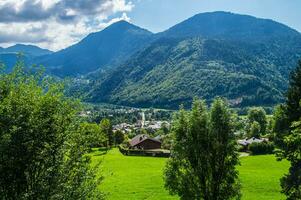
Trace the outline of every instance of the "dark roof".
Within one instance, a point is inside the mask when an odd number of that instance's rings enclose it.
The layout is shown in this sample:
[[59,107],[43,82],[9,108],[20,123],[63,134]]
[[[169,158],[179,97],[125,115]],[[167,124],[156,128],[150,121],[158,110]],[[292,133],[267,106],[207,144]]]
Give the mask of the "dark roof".
[[149,139],[150,140],[161,143],[161,141],[153,138],[150,138],[148,135],[144,134],[140,134],[131,139],[130,144],[131,146],[135,146],[140,143],[144,141]]

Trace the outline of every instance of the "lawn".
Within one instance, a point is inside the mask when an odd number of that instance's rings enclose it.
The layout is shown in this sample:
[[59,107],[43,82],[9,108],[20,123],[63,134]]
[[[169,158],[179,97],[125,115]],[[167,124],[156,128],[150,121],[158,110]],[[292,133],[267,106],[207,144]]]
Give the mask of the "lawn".
[[[102,160],[102,168],[101,173],[105,178],[103,182],[100,186],[101,190],[107,194],[107,199],[112,200],[140,200],[144,199],[151,200],[179,199],[177,197],[169,195],[165,189],[162,177],[162,172],[167,158],[139,157],[123,156],[117,149],[113,149],[103,156],[101,152],[95,151],[93,154],[93,162]],[[267,156],[257,156],[241,157],[241,166],[238,167],[240,174],[240,178],[242,185],[243,200],[277,200],[284,199],[284,196],[280,194],[279,178],[288,170],[288,162],[277,162],[272,154]]]

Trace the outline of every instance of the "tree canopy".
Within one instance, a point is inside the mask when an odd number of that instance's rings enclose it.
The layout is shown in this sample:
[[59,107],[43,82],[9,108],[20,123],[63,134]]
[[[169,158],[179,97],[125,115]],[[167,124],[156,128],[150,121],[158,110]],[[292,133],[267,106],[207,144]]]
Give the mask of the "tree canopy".
[[88,199],[103,198],[97,187],[101,177],[96,177],[94,169],[90,167],[90,158],[86,155],[88,147],[82,143],[82,131],[80,128],[80,121],[78,117],[78,113],[80,106],[79,102],[65,97],[62,92],[62,88],[60,84],[52,84],[39,70],[33,73],[24,70],[21,62],[19,62],[13,73],[0,75],[0,188],[1,198],[6,200],[15,199]]
[[299,64],[296,69],[292,72],[290,81],[290,85],[287,94],[287,99],[285,104],[277,107],[275,111],[274,117],[274,121],[275,141],[278,147],[277,154],[278,160],[287,159],[291,165],[289,171],[281,180],[282,192],[286,195],[288,200],[301,199],[301,61],[299,61]]
[[172,156],[168,161],[164,172],[165,178],[165,187],[173,194],[178,194],[181,199],[212,200],[231,199],[235,197],[239,198],[240,194],[238,177],[238,173],[235,167],[238,162],[238,156],[235,145],[232,116],[225,102],[220,99],[216,99],[209,112],[204,101],[195,100],[190,113],[181,109],[173,125],[172,132],[173,136],[172,151]]

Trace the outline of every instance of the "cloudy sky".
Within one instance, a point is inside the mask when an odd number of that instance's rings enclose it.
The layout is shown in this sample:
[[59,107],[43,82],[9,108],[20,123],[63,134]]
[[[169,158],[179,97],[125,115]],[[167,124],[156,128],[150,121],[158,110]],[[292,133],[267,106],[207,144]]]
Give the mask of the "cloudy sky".
[[126,20],[154,32],[162,31],[179,22],[188,18],[195,14],[202,12],[215,11],[229,11],[237,13],[248,14],[259,17],[272,19],[284,23],[301,32],[301,0],[0,0],[0,46],[5,47],[18,43],[32,44],[53,50],[59,50],[77,42],[90,33],[98,31],[115,22],[121,20]]

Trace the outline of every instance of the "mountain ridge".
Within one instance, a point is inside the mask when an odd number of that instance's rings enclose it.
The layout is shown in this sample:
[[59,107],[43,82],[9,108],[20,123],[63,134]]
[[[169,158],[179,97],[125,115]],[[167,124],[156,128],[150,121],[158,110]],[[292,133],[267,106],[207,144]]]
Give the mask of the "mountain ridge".
[[116,23],[115,23],[101,31],[90,34],[77,43],[69,47],[42,58],[37,59],[36,62],[44,65],[56,75],[75,75],[88,73],[96,70],[100,68],[105,68],[106,66],[118,64],[125,60],[145,44],[149,42],[153,33],[125,21],[121,21]]
[[[132,56],[129,60],[112,70],[88,76],[91,82],[87,100],[95,103],[104,102],[142,107],[152,107],[175,108],[182,103],[189,105],[193,97],[197,96],[209,100],[217,96],[223,96],[234,101],[240,98],[239,106],[265,105],[270,106],[283,101],[282,93],[286,89],[289,72],[294,67],[296,62],[301,56],[301,34],[285,25],[268,20],[237,14],[215,12],[197,15],[173,27],[184,27],[182,32],[171,29],[159,34],[154,42]],[[204,37],[203,28],[197,21],[211,14],[217,22],[210,21],[209,25],[214,23],[214,28],[206,32],[208,37]],[[237,24],[251,20],[253,24],[249,27],[258,34],[251,35],[248,29],[243,28],[237,29]],[[215,15],[231,15],[230,19],[245,18],[231,23],[234,28],[224,23],[223,19],[228,21],[229,19]],[[237,30],[236,37],[232,37],[233,30]],[[208,25],[208,21],[200,20],[204,23]],[[212,30],[219,34],[211,34]],[[193,33],[187,34],[187,30]]]

